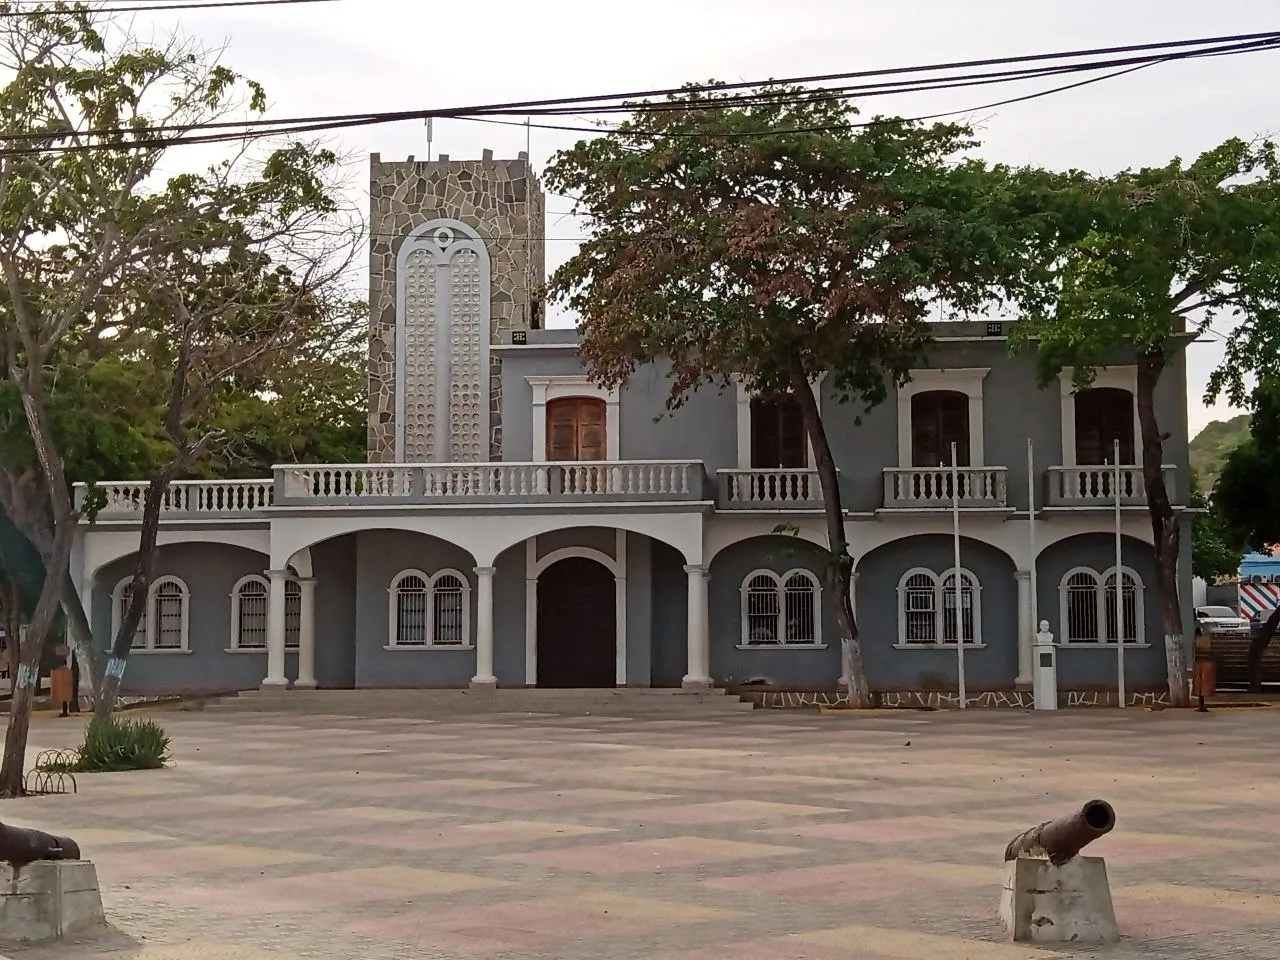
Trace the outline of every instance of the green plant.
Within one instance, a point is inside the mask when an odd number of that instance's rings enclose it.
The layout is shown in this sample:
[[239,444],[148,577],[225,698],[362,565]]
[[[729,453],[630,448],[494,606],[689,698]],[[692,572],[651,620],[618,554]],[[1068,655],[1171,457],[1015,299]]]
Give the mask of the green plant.
[[93,720],[88,727],[72,772],[107,772],[163,768],[169,759],[170,738],[160,726],[151,720],[111,720],[105,722]]

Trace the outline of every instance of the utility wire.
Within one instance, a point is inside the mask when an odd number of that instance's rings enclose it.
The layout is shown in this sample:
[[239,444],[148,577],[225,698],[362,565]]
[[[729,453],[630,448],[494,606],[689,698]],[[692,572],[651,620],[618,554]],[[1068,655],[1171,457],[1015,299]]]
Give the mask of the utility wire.
[[[528,101],[522,104],[500,104],[453,108],[267,120],[229,121],[122,129],[13,134],[9,141],[116,136],[132,138],[120,142],[88,143],[2,150],[0,156],[12,156],[108,149],[134,149],[243,140],[252,131],[254,136],[286,135],[381,124],[425,117],[471,119],[520,111],[530,116],[558,116],[564,104],[606,99],[605,97]],[[1047,95],[1127,73],[1154,64],[1195,57],[1235,55],[1280,47],[1280,32],[1224,38],[1143,45],[1150,48],[1174,49],[1166,54],[1046,67],[1030,71],[1022,69],[975,77],[925,78],[921,81],[904,81],[905,89],[881,84],[841,87],[840,97],[872,96],[924,90],[983,85],[1046,75],[1087,72],[1125,64],[1129,69],[1053,89],[946,114],[963,113]],[[631,104],[623,107],[637,116],[677,108],[689,111],[722,109],[742,103],[754,103],[771,94],[774,103],[836,96],[828,87],[806,92],[774,91],[667,104]],[[736,132],[740,136],[816,131],[871,125],[866,123],[823,128],[806,128],[793,131],[766,130]],[[750,84],[694,85],[679,90],[684,93],[748,88]],[[146,137],[139,134],[175,131],[186,132],[219,129],[229,131],[198,136]],[[862,71],[856,74],[828,75],[824,78],[896,73],[927,68],[895,68],[884,71]],[[607,128],[552,128],[600,134],[615,132]],[[1193,50],[1191,44],[1217,43],[1222,40],[1228,44]],[[605,104],[596,111],[575,107],[576,112],[604,112],[614,107]],[[1049,54],[1002,60],[1023,62]],[[680,135],[711,136],[716,134],[687,131]],[[642,130],[623,132],[635,136],[647,135]]]
[[111,6],[91,7],[86,4],[61,9],[17,9],[0,11],[0,18],[52,16],[75,14],[88,14],[93,15],[135,12],[269,6],[327,2],[335,2],[335,0],[226,0],[199,2],[194,1],[186,3],[172,2],[144,5],[139,3],[131,6]]
[[[1207,47],[1193,54],[1247,52],[1255,45],[1280,43],[1280,30],[1262,34],[1250,34],[1069,52],[862,71],[727,84],[691,84],[685,87],[653,91],[476,105],[428,110],[385,111],[278,119],[216,121],[195,125],[165,125],[80,131],[79,136],[153,133],[199,129],[275,127],[331,122],[337,125],[455,117],[465,115],[514,113],[521,115],[549,115],[568,105],[599,104],[594,110],[575,105],[572,112],[597,113],[612,109],[658,109],[666,104],[629,104],[635,98],[663,95],[709,93],[767,87],[794,86],[865,77],[888,76],[945,69],[964,69],[1008,63],[1080,58],[1086,55],[1104,55],[1142,50],[1183,49],[1191,47]],[[1144,57],[1042,67],[1045,72],[1087,71],[1163,59],[1164,54]],[[775,99],[795,96],[795,91],[775,90],[741,95],[744,102],[753,99]],[[877,86],[860,84],[823,89],[855,95]],[[902,84],[958,81],[953,77],[898,81]],[[1031,71],[1015,70],[1002,74],[1014,78],[1035,73]],[[713,105],[723,106],[728,98],[719,98]]]

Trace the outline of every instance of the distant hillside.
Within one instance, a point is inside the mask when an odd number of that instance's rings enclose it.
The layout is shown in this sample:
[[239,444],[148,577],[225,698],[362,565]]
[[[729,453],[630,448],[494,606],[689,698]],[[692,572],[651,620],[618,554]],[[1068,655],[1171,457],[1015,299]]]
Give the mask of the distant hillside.
[[1202,490],[1209,491],[1219,475],[1227,455],[1249,436],[1249,414],[1244,414],[1225,421],[1211,421],[1190,443],[1190,464]]

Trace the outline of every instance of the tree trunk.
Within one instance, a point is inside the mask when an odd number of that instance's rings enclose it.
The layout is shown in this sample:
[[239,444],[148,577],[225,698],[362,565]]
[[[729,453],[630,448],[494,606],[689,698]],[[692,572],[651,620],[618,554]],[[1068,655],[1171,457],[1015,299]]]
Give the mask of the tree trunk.
[[1158,591],[1160,598],[1170,704],[1175,707],[1188,706],[1190,701],[1187,677],[1186,647],[1178,581],[1178,567],[1182,529],[1174,513],[1163,475],[1163,438],[1155,415],[1154,394],[1166,361],[1161,353],[1149,353],[1141,356],[1138,363],[1136,400],[1141,434],[1142,470],[1153,536]]
[[67,622],[68,638],[80,668],[80,682],[86,694],[91,697],[100,689],[105,668],[106,659],[95,644],[91,627],[86,616],[83,604],[68,573],[64,580],[61,604]]
[[131,585],[130,601],[121,622],[119,630],[113,640],[112,647],[95,700],[93,718],[94,722],[107,722],[115,709],[134,635],[147,607],[157,551],[158,530],[163,499],[172,477],[181,464],[176,458],[152,478],[145,493],[140,539],[134,575]]
[[1248,653],[1248,688],[1250,693],[1262,693],[1262,671],[1263,659],[1265,652],[1280,626],[1280,607],[1274,609],[1257,634],[1251,641]]
[[819,408],[808,377],[798,361],[792,365],[791,378],[792,391],[800,405],[806,430],[813,447],[820,489],[822,494],[829,546],[829,553],[826,574],[826,589],[834,604],[834,612],[841,645],[842,673],[849,706],[855,708],[868,708],[873,705],[851,599],[853,563],[848,547],[837,472],[821,418]]
[[[0,799],[23,796],[26,751],[31,713],[37,689],[39,670],[45,643],[53,626],[59,606],[60,580],[50,575],[46,581],[27,632],[21,640],[19,662],[0,771]],[[69,562],[75,524],[63,520],[50,559],[64,569]]]
[[18,587],[12,583],[6,583],[4,587],[4,600],[6,652],[12,694],[16,682],[19,663],[19,647],[22,623],[22,595]]

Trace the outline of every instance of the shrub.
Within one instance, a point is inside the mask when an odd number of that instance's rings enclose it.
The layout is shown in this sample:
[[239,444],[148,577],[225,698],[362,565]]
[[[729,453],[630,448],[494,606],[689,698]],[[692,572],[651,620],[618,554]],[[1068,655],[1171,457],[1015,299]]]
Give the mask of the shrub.
[[170,738],[160,726],[150,719],[118,720],[114,718],[104,723],[92,721],[87,729],[74,766],[74,772],[107,772],[163,768],[169,759]]

